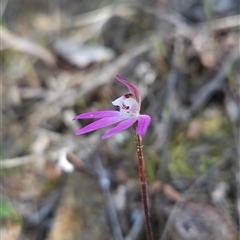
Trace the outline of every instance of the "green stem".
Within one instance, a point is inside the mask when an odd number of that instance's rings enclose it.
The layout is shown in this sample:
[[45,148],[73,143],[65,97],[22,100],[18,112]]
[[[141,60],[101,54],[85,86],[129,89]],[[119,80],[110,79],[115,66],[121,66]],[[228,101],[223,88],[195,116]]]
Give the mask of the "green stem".
[[135,141],[137,152],[138,161],[139,173],[139,177],[141,186],[142,200],[144,212],[146,229],[147,239],[148,240],[153,240],[153,236],[150,218],[149,208],[147,190],[147,182],[145,164],[144,157],[142,148],[143,148],[142,142],[142,138],[136,132],[136,125],[134,125],[134,131]]

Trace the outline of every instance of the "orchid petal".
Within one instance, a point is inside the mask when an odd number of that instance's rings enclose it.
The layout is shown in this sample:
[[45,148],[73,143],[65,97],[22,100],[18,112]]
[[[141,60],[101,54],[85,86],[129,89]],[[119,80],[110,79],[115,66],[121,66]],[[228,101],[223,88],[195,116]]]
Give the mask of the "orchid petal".
[[117,123],[126,119],[127,119],[126,117],[122,117],[116,116],[118,117],[109,117],[103,118],[92,123],[78,130],[75,134],[76,135],[81,135],[98,129],[106,127],[115,123]]
[[124,105],[128,106],[131,111],[135,112],[139,112],[140,108],[139,110],[139,105],[135,99],[131,98],[128,98],[124,100]]
[[133,98],[126,98],[123,96],[119,98],[112,102],[113,105],[118,106],[119,106],[119,110],[121,114],[127,116],[125,115],[131,116],[135,115],[135,116],[139,114],[140,107],[136,100]]
[[104,111],[90,112],[81,114],[73,118],[75,119],[72,120],[82,119],[99,118],[108,117],[112,117],[119,116],[121,115],[119,111],[109,110],[108,111]]
[[122,78],[118,75],[116,77],[118,81],[122,82],[129,90],[134,96],[139,104],[141,104],[141,97],[139,89],[133,84]]
[[105,139],[122,131],[130,127],[131,126],[137,121],[138,117],[132,117],[128,119],[123,121],[116,126],[106,132],[102,137],[102,139]]
[[111,103],[115,106],[117,106],[122,107],[124,102],[124,97],[123,96],[118,98]]
[[139,115],[138,120],[138,125],[136,130],[137,134],[138,134],[142,137],[144,137],[148,127],[150,125],[151,121],[151,117],[147,115]]

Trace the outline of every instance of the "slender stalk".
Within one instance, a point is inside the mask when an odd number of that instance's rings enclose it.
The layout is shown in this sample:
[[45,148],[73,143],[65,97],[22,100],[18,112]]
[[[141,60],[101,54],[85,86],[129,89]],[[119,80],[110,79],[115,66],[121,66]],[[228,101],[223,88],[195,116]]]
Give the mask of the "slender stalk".
[[153,240],[153,236],[150,218],[149,208],[147,190],[147,182],[145,164],[144,157],[142,148],[143,148],[142,142],[142,138],[136,132],[136,126],[132,127],[134,128],[135,141],[137,152],[138,159],[139,175],[140,182],[141,186],[142,200],[144,211],[145,218],[146,232],[147,236],[147,240]]

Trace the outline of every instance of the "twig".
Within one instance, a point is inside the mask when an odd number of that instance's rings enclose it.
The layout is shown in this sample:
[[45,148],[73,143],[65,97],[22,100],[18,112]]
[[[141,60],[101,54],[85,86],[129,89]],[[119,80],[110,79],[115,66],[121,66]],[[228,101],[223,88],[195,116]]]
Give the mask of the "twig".
[[[227,114],[228,112],[228,116],[232,123],[232,132],[234,139],[235,146],[236,152],[236,160],[237,158],[236,167],[236,176],[235,174],[236,182],[236,190],[237,194],[236,198],[236,205],[238,220],[239,223],[240,221],[240,113],[240,107],[239,103],[236,102],[232,103],[236,105],[233,110],[235,112],[234,114],[235,116],[233,117],[230,112],[226,109]],[[226,89],[225,94],[226,95],[225,98],[227,99],[231,99],[231,101],[234,101],[232,97],[232,100],[230,94]],[[240,231],[238,231],[238,237],[240,240]],[[225,105],[225,108],[227,108],[227,105]],[[240,81],[240,79],[237,80]]]
[[156,9],[158,10],[151,8],[144,8],[143,10],[151,14],[155,15],[157,19],[162,20],[164,20],[176,27],[178,31],[177,32],[179,35],[191,40],[195,37],[198,31],[199,30],[189,25],[186,20],[182,15],[177,12],[170,9]]
[[139,233],[141,230],[144,223],[144,217],[143,213],[139,211],[138,213],[137,211],[137,218],[134,223],[130,231],[126,237],[125,236],[125,240],[135,240],[139,234]]
[[0,4],[0,16],[1,20],[4,13],[8,3],[8,0],[2,0]]
[[46,64],[51,67],[56,67],[56,59],[54,55],[47,49],[32,41],[25,39],[14,34],[2,26],[0,26],[0,29],[1,35],[0,35],[2,43],[6,44],[5,45],[18,51],[25,52],[23,53],[29,54],[40,59]]
[[105,199],[106,207],[110,222],[113,233],[116,240],[124,240],[120,226],[118,218],[111,195],[109,188],[110,184],[110,181],[107,176],[106,173],[105,169],[103,167],[102,162],[99,156],[96,156],[94,159],[94,163],[98,176],[98,180],[103,193]]
[[232,51],[222,64],[222,66],[219,71],[213,79],[207,84],[206,84],[195,93],[191,96],[192,104],[189,110],[192,113],[196,111],[204,105],[208,100],[211,96],[212,93],[221,88],[227,75],[228,75],[230,66],[240,58],[239,54],[238,47],[232,50]]
[[174,25],[178,30],[179,35],[184,36],[184,37],[189,39],[194,38],[195,35],[200,31],[210,26],[212,30],[216,31],[224,29],[237,27],[240,26],[240,20],[239,22],[240,15],[236,15],[208,21],[198,24],[194,27],[190,26],[187,22],[190,22],[185,17],[176,11],[167,8],[158,10],[151,8],[145,8],[144,6],[143,10],[149,13],[154,15],[159,19],[165,20],[166,21]]
[[183,38],[177,34],[178,31],[176,31],[176,35],[174,46],[173,60],[172,61],[170,73],[167,80],[167,90],[168,98],[167,98],[169,110],[170,117],[173,120],[186,119],[188,114],[186,113],[186,109],[184,108],[178,93],[177,90],[177,83],[179,82],[180,70],[180,64],[184,64],[184,59],[182,58],[183,54]]
[[151,186],[151,192],[158,192],[163,191],[165,194],[167,196],[174,201],[181,201],[183,199],[183,195],[170,185],[171,184],[166,184],[160,181],[155,181]]
[[201,26],[203,27],[210,26],[211,30],[216,30],[214,31],[221,30],[229,28],[239,27],[240,25],[240,23],[239,18],[240,20],[240,15],[233,15],[235,16],[230,16],[223,18],[213,20],[205,22],[200,24],[200,28]]
[[108,6],[107,6],[96,10],[81,14],[81,15],[71,18],[65,23],[65,27],[81,27],[83,26],[97,23],[98,24],[101,22],[105,22],[110,18],[115,15],[123,17],[127,17],[132,16],[134,11],[129,8],[128,4],[120,4],[122,5],[117,4],[113,4]]
[[26,164],[31,163],[38,163],[45,160],[45,157],[43,155],[31,154],[33,155],[29,155],[15,158],[10,159],[0,160],[0,169],[16,167]]
[[[63,186],[60,186],[54,190],[53,191],[47,198],[45,201],[44,205],[35,213],[32,214],[29,218],[25,220],[24,224],[24,228],[28,229],[30,227],[36,227],[48,217],[55,209],[58,203],[61,198],[62,193],[63,189]],[[63,183],[64,185],[64,180]]]
[[[235,175],[236,180],[237,196],[237,206],[238,222],[240,222],[240,132],[239,127],[235,126],[233,128],[233,133],[235,140],[236,145],[237,159],[237,164],[236,177]],[[240,240],[240,231],[238,231],[238,236]],[[240,124],[240,121],[238,121],[239,126]]]
[[92,177],[92,178],[97,179],[97,175],[93,169],[86,165],[84,163],[78,156],[71,152],[68,152],[67,155],[67,160],[74,166],[74,170],[77,171],[83,172],[87,174]]

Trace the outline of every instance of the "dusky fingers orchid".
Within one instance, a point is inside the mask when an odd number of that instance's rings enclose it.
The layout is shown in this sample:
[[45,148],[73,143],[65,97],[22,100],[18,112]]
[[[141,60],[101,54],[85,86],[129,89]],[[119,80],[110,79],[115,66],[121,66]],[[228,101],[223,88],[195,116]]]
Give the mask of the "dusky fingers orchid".
[[119,107],[119,111],[110,110],[93,112],[84,113],[79,115],[74,118],[74,120],[81,119],[100,119],[80,129],[76,133],[76,135],[80,135],[102,128],[118,123],[118,125],[112,128],[105,133],[101,138],[105,139],[122,131],[130,127],[135,123],[137,123],[136,132],[138,134],[142,137],[144,137],[148,127],[151,122],[150,116],[146,115],[140,115],[141,101],[141,97],[139,89],[133,84],[129,82],[117,75],[116,79],[122,83],[127,87],[130,92],[124,95],[112,102],[113,105]]

